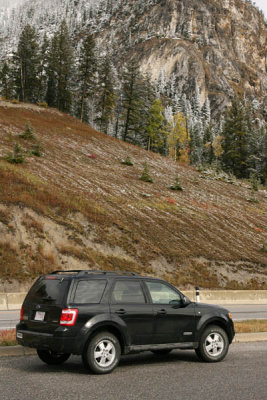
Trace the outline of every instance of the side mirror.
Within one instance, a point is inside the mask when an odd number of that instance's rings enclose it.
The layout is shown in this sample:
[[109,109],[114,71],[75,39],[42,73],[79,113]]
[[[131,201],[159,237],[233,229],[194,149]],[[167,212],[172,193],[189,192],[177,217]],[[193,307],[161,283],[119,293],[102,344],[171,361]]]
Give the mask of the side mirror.
[[191,303],[191,302],[186,296],[182,295],[181,297],[182,305],[185,307]]

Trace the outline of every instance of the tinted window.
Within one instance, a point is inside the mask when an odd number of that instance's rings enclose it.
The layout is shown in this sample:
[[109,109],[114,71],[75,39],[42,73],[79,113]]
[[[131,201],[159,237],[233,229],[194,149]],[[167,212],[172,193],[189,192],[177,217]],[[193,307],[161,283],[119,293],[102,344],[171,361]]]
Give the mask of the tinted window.
[[43,279],[39,281],[39,280],[34,284],[29,293],[26,299],[27,301],[39,303],[56,304],[61,304],[63,300],[64,295],[67,293],[70,281],[62,279],[51,279]]
[[152,282],[146,281],[146,286],[147,284],[152,300],[153,304],[177,304],[181,302],[181,298],[179,294],[167,285],[164,284],[159,282]]
[[140,282],[136,281],[132,281],[128,280],[130,281],[116,281],[113,291],[112,298],[112,302],[115,303],[146,303],[144,295]]
[[76,288],[74,300],[75,303],[94,303],[92,304],[100,303],[106,284],[106,280],[86,280],[82,281],[79,281]]

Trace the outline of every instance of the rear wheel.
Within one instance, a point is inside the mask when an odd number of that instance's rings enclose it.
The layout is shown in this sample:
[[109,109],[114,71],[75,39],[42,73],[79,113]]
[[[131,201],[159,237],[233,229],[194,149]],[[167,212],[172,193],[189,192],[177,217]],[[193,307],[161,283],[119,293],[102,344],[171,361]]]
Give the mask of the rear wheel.
[[68,353],[60,353],[54,352],[50,350],[41,350],[37,349],[37,353],[40,359],[44,362],[50,365],[59,365],[65,362],[70,356],[70,354]]
[[210,326],[206,328],[201,337],[199,344],[199,346],[195,351],[198,357],[202,360],[206,362],[218,362],[224,359],[228,352],[229,346],[229,340],[225,330],[218,326]]
[[120,344],[116,336],[108,332],[101,332],[93,337],[88,344],[82,356],[83,361],[86,367],[89,367],[93,372],[97,374],[101,374],[110,373],[118,364],[120,359],[121,353],[121,349]]

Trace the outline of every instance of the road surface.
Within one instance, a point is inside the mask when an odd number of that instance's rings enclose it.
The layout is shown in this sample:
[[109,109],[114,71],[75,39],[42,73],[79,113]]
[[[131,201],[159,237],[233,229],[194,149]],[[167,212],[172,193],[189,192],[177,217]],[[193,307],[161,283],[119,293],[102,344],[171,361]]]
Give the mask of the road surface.
[[[267,304],[265,305],[223,305],[222,307],[226,308],[231,311],[234,321],[237,321],[251,319],[267,319]],[[14,328],[19,319],[19,313],[20,315],[19,309],[15,311],[0,311],[0,329],[7,329]]]
[[267,400],[267,342],[246,344],[233,344],[226,359],[220,363],[209,364],[199,362],[196,357],[194,351],[174,351],[167,356],[156,356],[149,352],[134,355],[124,356],[119,365],[111,374],[98,376],[89,374],[81,362],[81,357],[73,356],[63,365],[54,367],[48,366],[40,361],[37,356],[7,357],[2,357],[0,365],[0,378],[1,398],[11,400],[104,400],[227,400]]

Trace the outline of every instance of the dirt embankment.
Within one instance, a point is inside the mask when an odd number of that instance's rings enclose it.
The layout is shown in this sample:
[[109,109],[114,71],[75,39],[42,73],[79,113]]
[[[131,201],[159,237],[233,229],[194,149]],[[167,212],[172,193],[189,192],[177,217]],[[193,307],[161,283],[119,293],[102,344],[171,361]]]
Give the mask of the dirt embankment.
[[[171,160],[99,133],[71,117],[53,110],[27,105],[17,105],[0,102],[0,275],[5,285],[15,279],[25,280],[52,269],[92,268],[133,270],[141,273],[162,276],[183,287],[189,287],[196,284],[208,288],[224,287],[229,288],[267,288],[267,192],[263,190],[253,193],[247,183],[230,180],[222,175],[216,176],[212,173],[199,173],[193,168],[177,164]],[[14,146],[18,142],[25,153],[25,163],[17,166],[9,163],[2,159]],[[148,163],[154,183],[147,183],[140,180],[144,162]],[[25,140],[19,136],[29,122],[33,128],[35,139]],[[169,188],[178,173],[184,191],[174,193]],[[44,151],[41,157],[34,156],[30,151],[38,141]],[[135,165],[129,166],[121,164],[128,154]]]

